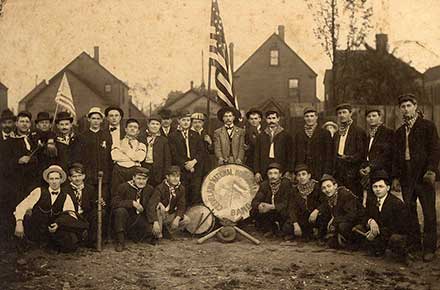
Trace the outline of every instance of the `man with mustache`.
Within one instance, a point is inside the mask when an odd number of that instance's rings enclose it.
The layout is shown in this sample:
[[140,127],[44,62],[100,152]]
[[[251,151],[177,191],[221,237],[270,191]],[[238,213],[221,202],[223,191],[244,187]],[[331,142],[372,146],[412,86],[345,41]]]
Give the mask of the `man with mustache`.
[[61,166],[63,170],[67,171],[71,162],[72,162],[74,149],[77,144],[77,137],[73,130],[73,117],[67,112],[58,112],[55,119],[55,123],[57,130],[57,137],[55,138],[55,142],[58,154],[56,163]]

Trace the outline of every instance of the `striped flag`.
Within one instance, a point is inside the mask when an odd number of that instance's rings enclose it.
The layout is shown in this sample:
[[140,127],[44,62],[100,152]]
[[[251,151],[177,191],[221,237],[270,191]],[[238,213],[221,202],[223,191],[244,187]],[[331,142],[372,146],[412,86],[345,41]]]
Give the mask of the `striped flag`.
[[210,50],[209,65],[214,67],[215,84],[217,91],[218,98],[223,102],[225,106],[238,108],[237,98],[234,96],[232,82],[233,80],[232,73],[225,36],[222,20],[220,16],[219,8],[217,0],[212,0],[210,35]]
[[70,113],[76,120],[76,112],[70,87],[66,74],[64,73],[63,77],[57,92],[55,99],[55,103],[61,107],[66,111],[70,112]]

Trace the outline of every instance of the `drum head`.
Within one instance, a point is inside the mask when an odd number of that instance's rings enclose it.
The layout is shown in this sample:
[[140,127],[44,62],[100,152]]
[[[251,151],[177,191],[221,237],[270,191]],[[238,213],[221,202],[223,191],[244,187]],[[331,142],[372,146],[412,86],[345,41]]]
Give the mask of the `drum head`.
[[203,205],[197,205],[188,209],[185,214],[190,218],[190,223],[186,226],[186,230],[192,234],[203,234],[211,231],[215,224],[215,217],[207,207]]
[[201,192],[203,201],[206,206],[211,209],[215,216],[221,219],[225,219],[236,222],[242,219],[246,219],[249,215],[251,207],[251,203],[258,190],[258,185],[255,180],[253,172],[245,166],[236,164],[226,164],[218,167],[212,170],[204,179]]

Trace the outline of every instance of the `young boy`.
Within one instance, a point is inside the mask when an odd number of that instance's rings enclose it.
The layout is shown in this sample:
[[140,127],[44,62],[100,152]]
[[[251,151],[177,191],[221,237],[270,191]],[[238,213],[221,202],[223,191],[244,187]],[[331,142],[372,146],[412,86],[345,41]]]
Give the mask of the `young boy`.
[[[185,187],[180,183],[181,171],[178,166],[170,166],[166,172],[166,177],[163,182],[156,187],[150,204],[150,212],[157,212],[153,219],[153,235],[159,239],[167,235],[172,239],[172,232],[184,228],[190,221],[189,217],[184,214],[186,210],[186,206]],[[167,227],[164,233],[163,227]]]
[[[71,197],[76,211],[81,216],[89,223],[89,226],[87,238],[84,242],[87,247],[95,247],[97,239],[97,206],[98,198],[96,189],[88,184],[83,183],[86,177],[84,167],[79,163],[74,163],[69,167],[68,172],[69,177],[68,178],[70,182],[63,187],[63,191],[67,193]],[[102,201],[103,208],[106,204]],[[105,212],[103,209],[102,213],[104,216]]]

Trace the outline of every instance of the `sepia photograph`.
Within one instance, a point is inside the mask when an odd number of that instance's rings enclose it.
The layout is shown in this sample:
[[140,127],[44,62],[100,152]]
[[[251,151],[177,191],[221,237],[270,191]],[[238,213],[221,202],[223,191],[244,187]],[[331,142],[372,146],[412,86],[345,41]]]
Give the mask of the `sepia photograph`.
[[0,0],[0,290],[28,289],[43,290],[233,290],[237,289],[290,290],[440,290],[440,259],[438,255],[440,227],[440,6],[438,0],[39,0]]

